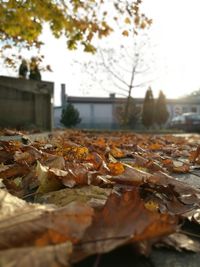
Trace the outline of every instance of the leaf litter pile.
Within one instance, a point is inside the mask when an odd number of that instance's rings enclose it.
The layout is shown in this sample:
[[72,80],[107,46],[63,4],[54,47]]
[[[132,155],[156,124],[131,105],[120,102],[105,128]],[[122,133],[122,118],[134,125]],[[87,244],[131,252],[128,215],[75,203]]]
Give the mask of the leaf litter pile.
[[[76,263],[91,255],[105,253],[125,244],[131,244],[145,254],[151,250],[152,246],[163,246],[173,247],[178,250],[186,249],[195,252],[200,252],[200,244],[197,239],[192,239],[190,233],[183,230],[183,226],[186,221],[200,225],[200,191],[197,186],[193,186],[176,178],[192,173],[199,168],[200,160],[200,137],[180,137],[169,135],[142,135],[130,133],[99,133],[69,130],[61,133],[55,133],[46,141],[21,142],[17,141],[0,141],[0,266],[32,266],[36,267],[51,266],[71,266]],[[197,174],[196,179],[200,178]]]

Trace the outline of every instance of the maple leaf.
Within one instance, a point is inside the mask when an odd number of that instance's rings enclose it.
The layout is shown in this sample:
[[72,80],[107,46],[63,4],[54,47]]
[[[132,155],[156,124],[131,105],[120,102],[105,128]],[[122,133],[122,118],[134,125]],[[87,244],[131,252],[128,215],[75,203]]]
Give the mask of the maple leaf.
[[175,217],[165,214],[161,214],[149,211],[145,208],[143,200],[140,197],[138,188],[133,188],[132,190],[128,191],[117,192],[110,195],[103,209],[96,211],[94,217],[92,225],[87,229],[79,245],[75,248],[73,258],[75,261],[83,258],[89,255],[108,252],[119,246],[128,242],[131,242],[164,235],[174,232],[177,227],[177,220]]

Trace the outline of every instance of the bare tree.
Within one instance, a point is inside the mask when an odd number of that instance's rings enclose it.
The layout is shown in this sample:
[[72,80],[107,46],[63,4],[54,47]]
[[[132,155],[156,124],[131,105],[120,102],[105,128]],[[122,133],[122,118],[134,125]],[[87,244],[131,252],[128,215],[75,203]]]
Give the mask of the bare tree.
[[124,124],[128,124],[128,114],[133,111],[130,107],[133,103],[132,98],[134,94],[134,89],[140,90],[142,88],[150,86],[152,79],[153,53],[148,34],[148,32],[141,31],[141,33],[135,34],[131,37],[118,39],[115,43],[113,40],[103,46],[98,47],[96,55],[81,66],[83,67],[82,71],[86,74],[88,74],[81,88],[93,88],[105,91],[111,93],[125,97],[126,99],[123,109],[124,117]]
[[[146,80],[138,83],[136,83],[138,76],[141,76],[148,72],[150,68],[144,61],[142,51],[142,46],[139,52],[137,48],[135,43],[135,49],[132,50],[133,55],[130,55],[130,50],[128,51],[126,47],[122,46],[120,53],[120,57],[116,61],[115,55],[110,55],[110,53],[105,51],[100,50],[100,53],[103,67],[105,68],[109,77],[112,81],[113,85],[117,90],[117,92],[123,92],[127,98],[124,110],[124,114],[125,124],[127,123],[128,117],[131,101],[132,93],[134,88],[139,88],[148,85],[150,81]],[[106,62],[105,56],[110,56]]]

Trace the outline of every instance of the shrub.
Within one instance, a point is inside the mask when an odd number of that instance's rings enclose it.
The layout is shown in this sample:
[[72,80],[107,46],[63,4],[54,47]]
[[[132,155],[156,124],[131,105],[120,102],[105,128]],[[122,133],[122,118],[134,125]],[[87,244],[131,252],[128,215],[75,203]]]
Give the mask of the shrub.
[[81,119],[79,115],[79,112],[70,102],[66,107],[62,109],[61,119],[60,121],[64,126],[69,127],[69,128],[74,126],[81,122]]

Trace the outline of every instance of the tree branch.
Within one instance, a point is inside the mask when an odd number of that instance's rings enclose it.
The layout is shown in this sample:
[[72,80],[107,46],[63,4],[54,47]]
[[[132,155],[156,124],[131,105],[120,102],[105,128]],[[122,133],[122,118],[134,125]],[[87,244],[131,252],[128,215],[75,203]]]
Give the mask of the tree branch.
[[104,67],[105,67],[110,74],[112,74],[113,78],[114,77],[122,83],[127,86],[129,86],[129,84],[127,83],[116,74],[108,67],[105,61],[102,51],[100,51],[100,52],[103,62]]
[[144,82],[133,86],[134,88],[137,87],[141,87],[150,83],[154,81],[155,80],[148,80],[150,81],[146,81]]

